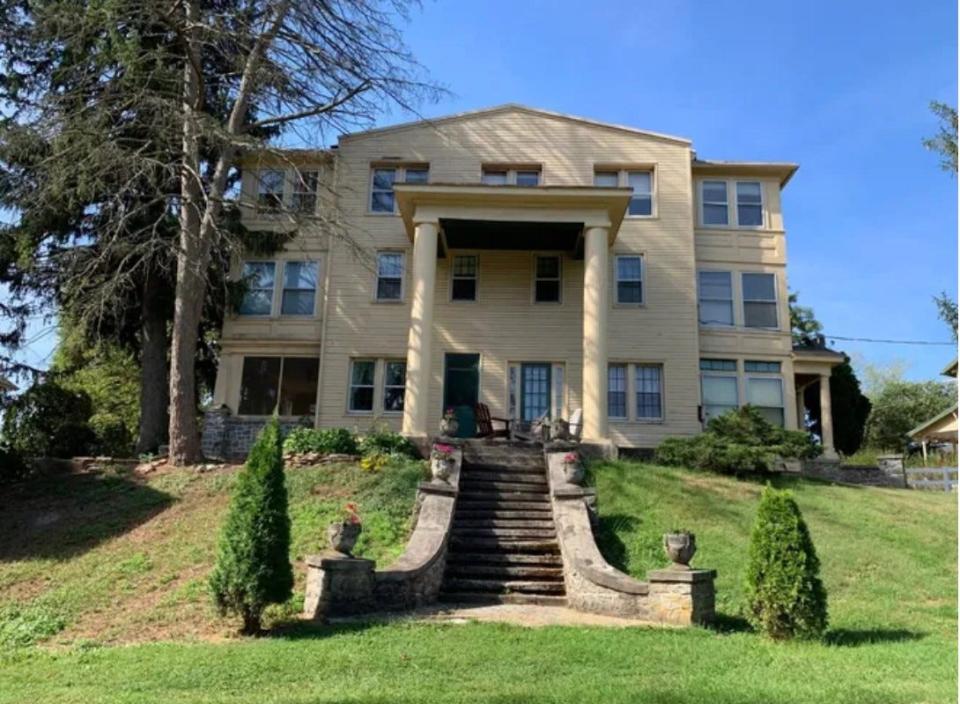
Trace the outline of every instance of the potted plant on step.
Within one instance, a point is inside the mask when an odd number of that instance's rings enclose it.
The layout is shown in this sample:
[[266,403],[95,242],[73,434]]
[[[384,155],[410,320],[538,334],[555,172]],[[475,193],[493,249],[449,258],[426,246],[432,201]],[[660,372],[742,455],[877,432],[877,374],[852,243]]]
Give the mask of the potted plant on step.
[[440,428],[441,434],[445,437],[455,437],[459,427],[454,408],[448,407],[444,412],[440,424]]
[[584,479],[584,469],[580,460],[579,455],[575,452],[569,452],[563,457],[564,467],[564,477],[566,482],[570,484],[580,485]]
[[665,551],[668,557],[673,563],[673,569],[690,570],[689,564],[696,551],[696,542],[695,535],[689,531],[678,529],[663,535],[663,543]]
[[455,448],[450,445],[438,443],[433,446],[431,453],[431,473],[434,481],[447,482],[450,476],[452,470],[454,459],[453,455]]
[[344,555],[352,557],[352,551],[362,530],[362,522],[355,503],[350,502],[344,505],[344,513],[341,521],[331,524],[327,530],[328,539],[333,550]]

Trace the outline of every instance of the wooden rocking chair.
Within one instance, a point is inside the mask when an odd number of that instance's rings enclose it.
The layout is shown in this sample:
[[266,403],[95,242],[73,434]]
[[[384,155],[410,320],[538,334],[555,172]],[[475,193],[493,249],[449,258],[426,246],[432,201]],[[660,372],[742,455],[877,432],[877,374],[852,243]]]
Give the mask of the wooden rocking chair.
[[[497,417],[492,417],[488,406],[483,403],[478,403],[475,407],[476,438],[495,438],[500,437],[507,438],[511,438],[511,420]],[[496,422],[504,425],[504,427],[499,429],[495,429],[493,424]]]

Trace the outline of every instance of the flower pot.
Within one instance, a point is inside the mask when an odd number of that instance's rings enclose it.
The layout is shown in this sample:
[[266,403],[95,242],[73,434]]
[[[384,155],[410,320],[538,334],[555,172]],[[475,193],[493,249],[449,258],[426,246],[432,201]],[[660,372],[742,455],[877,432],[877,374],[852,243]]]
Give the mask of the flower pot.
[[669,533],[664,535],[663,542],[665,551],[669,559],[674,563],[674,567],[678,569],[690,569],[689,564],[696,551],[696,543],[694,534],[686,533]]
[[352,523],[340,522],[331,524],[328,528],[327,535],[332,549],[342,554],[350,556],[358,538],[362,530],[362,524],[358,523]]
[[570,484],[579,485],[583,482],[585,474],[583,467],[579,462],[564,463],[564,477],[566,482]]
[[431,461],[431,473],[434,481],[447,482],[450,476],[453,463],[452,459],[438,459],[436,458]]
[[459,428],[459,424],[456,418],[443,418],[440,423],[440,430],[442,435],[446,437],[455,437]]

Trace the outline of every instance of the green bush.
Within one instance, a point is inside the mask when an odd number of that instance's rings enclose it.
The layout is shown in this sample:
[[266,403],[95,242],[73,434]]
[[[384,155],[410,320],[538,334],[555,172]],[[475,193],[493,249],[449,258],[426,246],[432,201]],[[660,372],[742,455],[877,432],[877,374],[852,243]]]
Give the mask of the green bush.
[[753,625],[774,639],[803,638],[819,638],[827,627],[827,594],[819,576],[819,563],[811,537],[798,507],[789,491],[778,491],[769,486],[763,490],[751,538],[746,586],[749,608],[748,616]]
[[298,453],[313,452],[325,454],[346,454],[353,455],[358,454],[357,440],[353,433],[344,428],[315,429],[299,427],[294,429],[288,433],[283,444],[284,451]]
[[419,457],[416,448],[408,439],[399,433],[390,430],[386,428],[377,428],[370,431],[359,440],[359,452],[365,457],[373,455],[402,456],[410,458]]
[[28,477],[30,473],[30,469],[18,452],[5,443],[0,443],[0,484],[11,482],[19,481]]
[[97,437],[88,424],[93,411],[90,396],[84,392],[68,390],[51,379],[35,383],[9,405],[5,411],[3,426],[3,436],[12,449],[24,457],[71,457],[91,454],[96,449]]
[[734,475],[769,471],[778,458],[812,459],[822,451],[809,434],[802,431],[790,431],[773,425],[764,419],[758,410],[748,405],[711,420],[705,432],[691,438],[667,438],[656,449],[656,461],[665,465],[696,468]]
[[229,510],[221,535],[216,565],[210,579],[210,585],[216,607],[221,615],[234,614],[241,616],[243,621],[242,633],[253,634],[260,632],[262,614],[267,605],[287,601],[292,594],[293,574],[289,559],[290,537],[290,519],[288,513],[288,499],[284,476],[281,435],[278,421],[275,417],[266,425],[252,449],[245,465],[238,475]]

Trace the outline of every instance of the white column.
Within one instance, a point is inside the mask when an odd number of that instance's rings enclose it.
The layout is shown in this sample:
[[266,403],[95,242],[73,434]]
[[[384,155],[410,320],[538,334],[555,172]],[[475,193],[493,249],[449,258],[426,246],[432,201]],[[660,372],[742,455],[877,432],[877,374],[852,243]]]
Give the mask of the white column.
[[429,393],[431,364],[432,320],[433,316],[438,238],[438,225],[434,222],[424,222],[416,224],[411,277],[411,314],[408,341],[404,411],[402,430],[404,434],[411,436],[428,436]]
[[585,242],[583,320],[583,376],[582,380],[583,400],[583,440],[590,442],[608,442],[607,401],[607,367],[608,363],[607,324],[609,304],[609,289],[608,274],[609,264],[608,231],[606,227],[591,227],[586,229]]
[[830,379],[830,374],[822,374],[819,379],[820,393],[821,426],[822,434],[823,456],[828,459],[836,459],[837,455],[834,445],[830,387],[829,381]]

